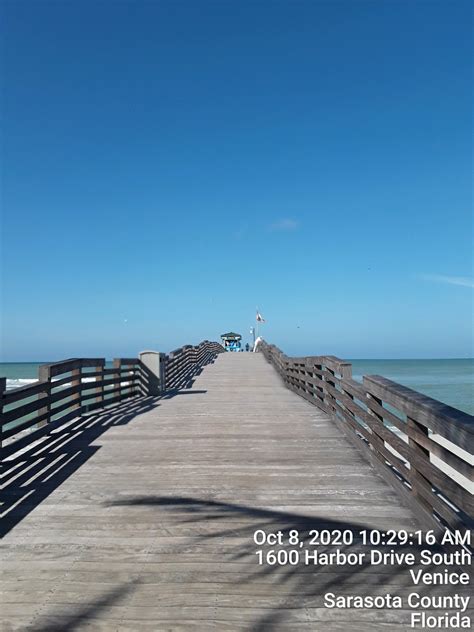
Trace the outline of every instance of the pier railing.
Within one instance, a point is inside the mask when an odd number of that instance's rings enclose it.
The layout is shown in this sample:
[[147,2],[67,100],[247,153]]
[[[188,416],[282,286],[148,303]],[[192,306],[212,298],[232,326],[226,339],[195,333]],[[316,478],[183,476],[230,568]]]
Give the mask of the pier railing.
[[185,387],[199,371],[201,367],[213,360],[223,349],[220,344],[206,340],[195,346],[187,345],[168,354],[159,354],[161,361],[160,376],[153,374],[149,367],[139,358],[122,358],[113,360],[112,366],[107,367],[105,358],[90,358],[70,359],[55,363],[40,365],[38,381],[27,386],[6,390],[6,378],[0,378],[0,388],[2,460],[25,450],[42,437],[58,427],[86,413],[116,404],[128,398],[142,397],[159,393],[165,394],[168,390]]
[[213,359],[216,355],[224,350],[220,343],[205,341],[197,346],[186,345],[171,352],[166,356],[165,374],[166,386],[167,389],[174,389],[183,387],[193,374],[195,369],[203,366]]
[[371,462],[388,481],[403,494],[410,505],[427,524],[435,521],[454,528],[464,526],[473,529],[473,451],[474,417],[378,375],[364,376],[362,383],[352,380],[352,364],[332,356],[289,357],[275,346],[262,341],[261,349],[265,357],[276,369],[288,388],[329,414],[355,445],[365,451]]

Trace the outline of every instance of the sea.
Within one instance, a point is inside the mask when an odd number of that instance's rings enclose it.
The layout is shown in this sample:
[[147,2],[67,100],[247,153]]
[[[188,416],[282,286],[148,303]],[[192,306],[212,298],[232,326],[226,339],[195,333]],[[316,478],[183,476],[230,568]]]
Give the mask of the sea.
[[474,358],[467,359],[435,359],[419,360],[415,359],[401,360],[367,360],[361,359],[349,360],[352,364],[353,378],[361,382],[364,375],[379,375],[417,391],[474,416]]
[[[361,381],[363,375],[380,375],[418,391],[440,401],[470,414],[474,415],[474,358],[469,359],[387,360],[370,360],[358,359],[352,360],[354,379]],[[41,363],[0,363],[0,377],[7,377],[7,390],[36,382],[38,375],[38,368]]]

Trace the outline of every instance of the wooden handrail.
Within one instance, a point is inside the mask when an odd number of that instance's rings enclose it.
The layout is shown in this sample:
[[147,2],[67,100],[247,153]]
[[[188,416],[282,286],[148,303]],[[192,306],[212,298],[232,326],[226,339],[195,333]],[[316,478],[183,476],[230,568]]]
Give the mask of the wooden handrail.
[[200,369],[209,362],[216,357],[216,355],[224,351],[223,347],[219,343],[206,340],[196,346],[186,345],[174,350],[165,358],[166,364],[165,372],[166,374],[166,389],[172,389],[181,388],[188,384]]
[[383,377],[376,375],[363,377],[363,382],[368,392],[372,393],[383,400],[391,403],[406,415],[416,419],[418,423],[433,431],[466,450],[473,446],[474,432],[473,417],[466,413]]
[[362,384],[353,380],[351,363],[332,356],[289,357],[275,346],[262,341],[260,348],[263,354],[279,373],[287,387],[329,414],[355,445],[364,451],[372,463],[393,486],[400,492],[425,522],[455,528],[461,525],[472,529],[474,525],[473,480],[473,451],[474,417],[413,390],[380,376],[364,376]]
[[[118,403],[127,398],[142,397],[152,394],[150,370],[137,358],[119,358],[114,360],[112,368],[106,367],[105,358],[71,358],[66,360],[39,366],[38,382],[6,391],[6,378],[0,378],[0,401],[2,444],[2,460],[28,448],[37,440],[48,434],[55,428],[85,413]],[[165,371],[162,389],[181,388],[206,364],[224,350],[220,344],[206,340],[196,346],[186,345],[164,356]]]

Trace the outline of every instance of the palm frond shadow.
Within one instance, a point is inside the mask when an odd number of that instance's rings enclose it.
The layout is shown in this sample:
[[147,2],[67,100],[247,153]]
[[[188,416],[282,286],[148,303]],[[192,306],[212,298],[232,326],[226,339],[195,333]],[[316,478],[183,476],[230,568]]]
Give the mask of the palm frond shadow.
[[[361,530],[373,531],[370,526],[347,521],[318,517],[211,500],[204,500],[188,497],[139,496],[110,502],[108,506],[145,506],[156,509],[159,513],[165,512],[182,527],[189,527],[190,534],[189,546],[210,543],[210,557],[213,550],[224,545],[226,551],[220,561],[243,563],[249,569],[236,582],[244,584],[271,582],[292,608],[322,608],[325,593],[368,595],[395,594],[405,596],[414,589],[413,580],[408,570],[419,570],[420,564],[371,565],[369,550],[374,549],[383,554],[394,550],[398,553],[414,553],[418,563],[421,549],[429,549],[433,552],[447,551],[448,547],[413,543],[372,546],[363,545]],[[287,549],[296,548],[301,552],[299,564],[295,565],[259,565],[256,555],[258,549]],[[324,565],[306,563],[304,550],[317,551],[318,555],[335,553],[336,549],[348,560],[362,553],[367,554],[356,564],[348,563]],[[285,617],[284,608],[278,607],[259,619],[251,628],[253,632],[277,629]],[[309,544],[317,531],[344,532],[347,544]],[[258,546],[254,541],[254,534],[259,529],[268,534],[282,532],[285,546]],[[288,546],[288,534],[292,531],[298,531],[299,540],[305,543],[301,548]],[[417,590],[422,593],[424,588],[432,594],[445,592],[446,586],[418,586]],[[382,540],[389,538],[390,532],[382,532]],[[191,533],[200,526],[201,534]]]
[[126,598],[135,588],[138,581],[134,580],[128,583],[118,586],[110,590],[89,604],[85,605],[69,615],[65,616],[51,615],[46,615],[37,622],[33,622],[29,629],[33,632],[71,632],[85,624],[90,623],[91,619],[98,618],[102,612],[115,605]]

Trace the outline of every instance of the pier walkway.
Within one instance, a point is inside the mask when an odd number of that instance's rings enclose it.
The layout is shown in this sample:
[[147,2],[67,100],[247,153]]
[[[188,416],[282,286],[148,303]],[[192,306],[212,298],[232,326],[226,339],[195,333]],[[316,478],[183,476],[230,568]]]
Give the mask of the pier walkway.
[[[74,420],[54,434],[13,473],[6,493],[8,508],[2,545],[2,631],[27,630],[50,632],[61,630],[118,631],[180,631],[275,630],[373,631],[410,630],[407,610],[328,609],[323,604],[324,593],[367,595],[392,593],[406,595],[411,583],[406,573],[385,567],[290,565],[259,565],[256,551],[289,547],[259,547],[252,538],[256,529],[270,533],[296,531],[309,541],[312,530],[406,529],[411,532],[419,526],[414,514],[400,503],[400,498],[341,431],[330,416],[285,387],[279,375],[261,353],[220,354],[195,377],[191,386],[160,397],[136,398]],[[357,547],[339,546],[346,554]],[[319,544],[319,552],[336,549]]]

